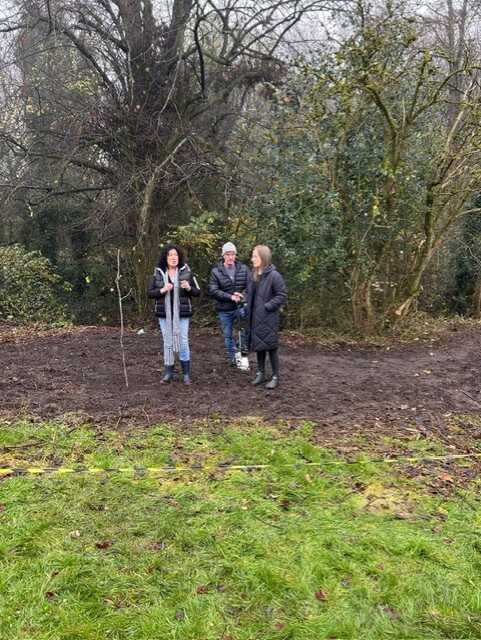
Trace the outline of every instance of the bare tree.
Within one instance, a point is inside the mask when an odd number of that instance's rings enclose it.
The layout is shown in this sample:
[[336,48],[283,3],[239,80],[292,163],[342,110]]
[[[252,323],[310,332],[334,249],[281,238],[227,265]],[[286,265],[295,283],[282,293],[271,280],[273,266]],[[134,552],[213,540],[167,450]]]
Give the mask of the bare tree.
[[105,219],[105,233],[111,221],[121,222],[136,279],[136,296],[140,306],[144,298],[145,278],[160,238],[183,219],[178,213],[203,208],[200,185],[208,178],[223,179],[225,167],[222,160],[228,148],[229,135],[242,108],[243,96],[260,82],[277,83],[284,73],[285,63],[277,54],[291,31],[310,13],[327,7],[329,0],[174,0],[158,4],[151,0],[20,0],[0,22],[0,31],[12,39],[11,55],[19,70],[18,78],[24,103],[23,134],[9,126],[2,126],[0,136],[10,152],[25,169],[13,184],[3,184],[33,207],[48,198],[82,193],[92,199],[99,198],[114,218]]

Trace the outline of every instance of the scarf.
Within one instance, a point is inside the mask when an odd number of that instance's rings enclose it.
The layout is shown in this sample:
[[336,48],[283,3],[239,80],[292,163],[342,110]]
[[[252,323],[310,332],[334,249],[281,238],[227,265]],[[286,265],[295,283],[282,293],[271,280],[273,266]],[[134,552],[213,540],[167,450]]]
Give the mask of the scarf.
[[[174,354],[180,351],[181,334],[180,325],[180,320],[179,309],[180,311],[179,274],[177,269],[174,279],[172,291],[168,291],[165,295],[166,323],[166,329],[164,337],[164,341],[166,349],[166,360],[165,364],[168,366],[174,365]],[[165,281],[168,282],[168,273],[166,270]],[[173,307],[171,304],[171,296],[173,293]],[[170,312],[173,308],[173,313]]]

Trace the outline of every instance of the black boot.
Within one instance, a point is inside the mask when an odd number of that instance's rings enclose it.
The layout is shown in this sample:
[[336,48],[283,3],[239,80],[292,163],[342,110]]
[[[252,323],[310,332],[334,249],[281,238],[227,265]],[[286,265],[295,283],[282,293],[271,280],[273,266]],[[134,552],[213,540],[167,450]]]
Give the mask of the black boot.
[[165,373],[163,377],[160,382],[161,385],[165,385],[171,383],[173,378],[174,372],[174,365],[167,365],[165,368]]
[[265,372],[261,371],[260,370],[257,374],[256,378],[252,381],[251,380],[251,385],[254,386],[258,385],[264,382],[265,382],[266,378],[265,376]]
[[189,373],[190,371],[190,361],[181,361],[181,365],[183,377],[183,383],[186,387],[187,386],[191,385],[191,381]]
[[279,384],[280,380],[280,378],[278,374],[277,375],[273,375],[270,380],[265,386],[266,389],[271,390],[277,388]]

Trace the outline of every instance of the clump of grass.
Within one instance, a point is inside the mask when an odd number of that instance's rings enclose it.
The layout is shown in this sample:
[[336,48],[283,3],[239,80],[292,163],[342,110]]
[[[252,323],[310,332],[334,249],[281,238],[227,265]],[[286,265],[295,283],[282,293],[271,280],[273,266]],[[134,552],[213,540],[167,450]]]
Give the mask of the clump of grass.
[[[423,494],[422,487],[397,476],[393,467],[374,463],[364,455],[349,464],[309,442],[309,425],[288,437],[254,424],[234,426],[215,436],[203,431],[188,437],[163,424],[146,431],[124,433],[25,422],[0,426],[1,464],[22,466],[50,464],[121,467],[148,467],[177,466],[179,470],[142,475],[135,472],[15,477],[0,479],[0,637],[19,640],[129,639],[178,638],[184,640],[250,640],[256,638],[308,640],[327,638],[478,638],[481,609],[478,586],[481,522],[476,490],[445,500]],[[191,470],[200,463],[203,471]]]

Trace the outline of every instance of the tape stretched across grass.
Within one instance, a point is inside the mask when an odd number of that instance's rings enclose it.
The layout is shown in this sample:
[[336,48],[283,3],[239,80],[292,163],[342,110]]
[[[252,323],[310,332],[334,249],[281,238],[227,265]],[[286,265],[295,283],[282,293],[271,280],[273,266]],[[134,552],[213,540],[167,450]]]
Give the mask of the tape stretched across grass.
[[269,463],[259,464],[243,464],[231,465],[227,464],[207,465],[195,464],[190,466],[178,467],[174,466],[148,467],[135,466],[127,467],[68,467],[64,466],[54,467],[6,467],[0,468],[0,477],[11,476],[44,475],[81,474],[98,474],[103,473],[107,474],[122,473],[143,475],[148,474],[175,473],[186,473],[206,471],[230,471],[239,470],[249,472],[273,467],[280,468],[294,468],[298,470],[305,468],[339,465],[374,464],[386,464],[407,463],[431,461],[448,461],[481,457],[481,453],[467,453],[463,454],[452,454],[433,456],[405,457],[355,460],[343,460],[316,462],[307,462],[276,464]]

